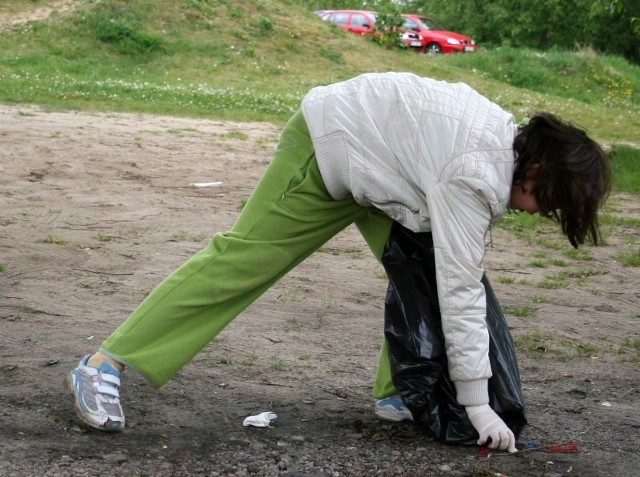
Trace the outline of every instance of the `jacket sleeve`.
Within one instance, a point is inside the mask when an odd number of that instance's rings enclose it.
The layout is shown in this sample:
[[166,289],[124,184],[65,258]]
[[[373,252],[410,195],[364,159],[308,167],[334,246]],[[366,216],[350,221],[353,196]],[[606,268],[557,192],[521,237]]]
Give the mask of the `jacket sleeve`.
[[491,371],[488,354],[489,350],[489,338],[486,322],[486,299],[484,287],[481,282],[483,271],[481,264],[485,249],[485,236],[492,218],[491,206],[496,200],[494,191],[483,181],[468,177],[457,177],[439,184],[427,192],[427,198],[433,238],[439,303],[442,317],[442,324],[450,377],[455,382],[458,403],[465,406],[485,404],[489,402],[487,386]]

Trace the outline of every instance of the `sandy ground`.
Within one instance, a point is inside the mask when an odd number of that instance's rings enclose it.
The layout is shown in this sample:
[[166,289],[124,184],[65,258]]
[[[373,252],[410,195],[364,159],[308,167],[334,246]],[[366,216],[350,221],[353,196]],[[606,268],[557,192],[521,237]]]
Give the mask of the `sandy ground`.
[[[50,112],[31,107],[0,106],[0,261],[5,267],[0,283],[0,475],[392,475],[633,476],[640,464],[640,397],[637,341],[640,316],[639,268],[620,265],[615,256],[640,240],[638,227],[617,227],[608,238],[608,246],[588,249],[592,261],[565,258],[565,267],[535,267],[526,265],[542,256],[564,256],[545,245],[530,246],[495,228],[485,263],[501,303],[510,310],[530,306],[531,316],[506,315],[520,350],[519,357],[529,422],[521,438],[543,445],[576,443],[578,453],[527,452],[511,456],[479,457],[475,448],[444,446],[422,435],[412,424],[392,425],[375,419],[370,394],[383,328],[383,302],[387,281],[355,229],[347,229],[276,285],[228,327],[169,384],[157,391],[133,372],[126,373],[123,397],[129,428],[119,436],[86,431],[76,422],[61,379],[83,354],[94,350],[160,280],[203,246],[214,232],[228,230],[271,157],[280,130],[272,124],[226,122],[143,115]],[[269,430],[241,426],[246,415],[269,410],[278,413],[278,420]],[[610,202],[621,217],[640,217],[638,197],[615,196]],[[550,272],[569,271],[567,288],[545,289],[535,286]],[[194,188],[197,182],[223,182],[218,188]]]
[[43,20],[47,19],[54,15],[63,14],[71,10],[81,3],[81,0],[50,0],[52,1],[34,3],[33,5],[23,5],[19,8],[9,2],[3,2],[4,4],[0,4],[0,28],[25,23],[30,21]]

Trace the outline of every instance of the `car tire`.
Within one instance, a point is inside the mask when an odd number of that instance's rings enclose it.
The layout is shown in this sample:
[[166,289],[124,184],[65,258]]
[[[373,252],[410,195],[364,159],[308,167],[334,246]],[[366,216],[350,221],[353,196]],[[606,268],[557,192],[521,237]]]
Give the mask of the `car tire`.
[[435,42],[430,42],[427,46],[425,50],[425,53],[430,54],[441,54],[442,52],[442,48],[439,44]]

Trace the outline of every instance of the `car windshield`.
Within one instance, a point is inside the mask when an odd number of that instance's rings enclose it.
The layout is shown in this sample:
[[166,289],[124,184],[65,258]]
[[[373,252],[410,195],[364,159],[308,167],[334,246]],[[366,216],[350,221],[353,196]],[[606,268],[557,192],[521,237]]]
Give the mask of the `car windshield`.
[[436,22],[430,18],[424,17],[417,17],[416,20],[420,22],[426,29],[433,30],[444,30],[444,28]]

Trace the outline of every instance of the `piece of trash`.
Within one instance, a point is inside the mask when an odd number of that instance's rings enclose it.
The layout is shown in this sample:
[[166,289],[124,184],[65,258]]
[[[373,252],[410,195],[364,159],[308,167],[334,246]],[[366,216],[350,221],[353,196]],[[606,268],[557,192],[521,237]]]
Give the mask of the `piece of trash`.
[[510,453],[506,451],[499,451],[495,449],[492,449],[487,446],[481,446],[477,448],[477,452],[480,457],[487,458],[493,456],[513,456],[517,454],[527,453],[536,451],[550,453],[577,453],[580,451],[578,445],[572,442],[547,445],[540,445],[533,441],[524,441],[517,444],[518,451],[515,453]]
[[271,421],[277,419],[277,415],[273,412],[262,412],[261,414],[246,417],[243,422],[243,426],[266,427],[270,427]]
[[555,453],[579,453],[579,448],[577,444],[570,442],[569,443],[559,444],[541,447],[540,449],[546,452]]
[[93,335],[86,338],[88,340],[93,340],[94,338],[94,336]]
[[602,406],[609,407],[613,406],[612,405],[610,402],[606,401],[602,403]]
[[215,181],[211,182],[197,182],[191,183],[191,186],[198,188],[209,188],[220,187],[224,184],[223,183],[222,181]]
[[58,364],[59,360],[57,359],[52,359],[44,363],[44,366],[52,366]]

